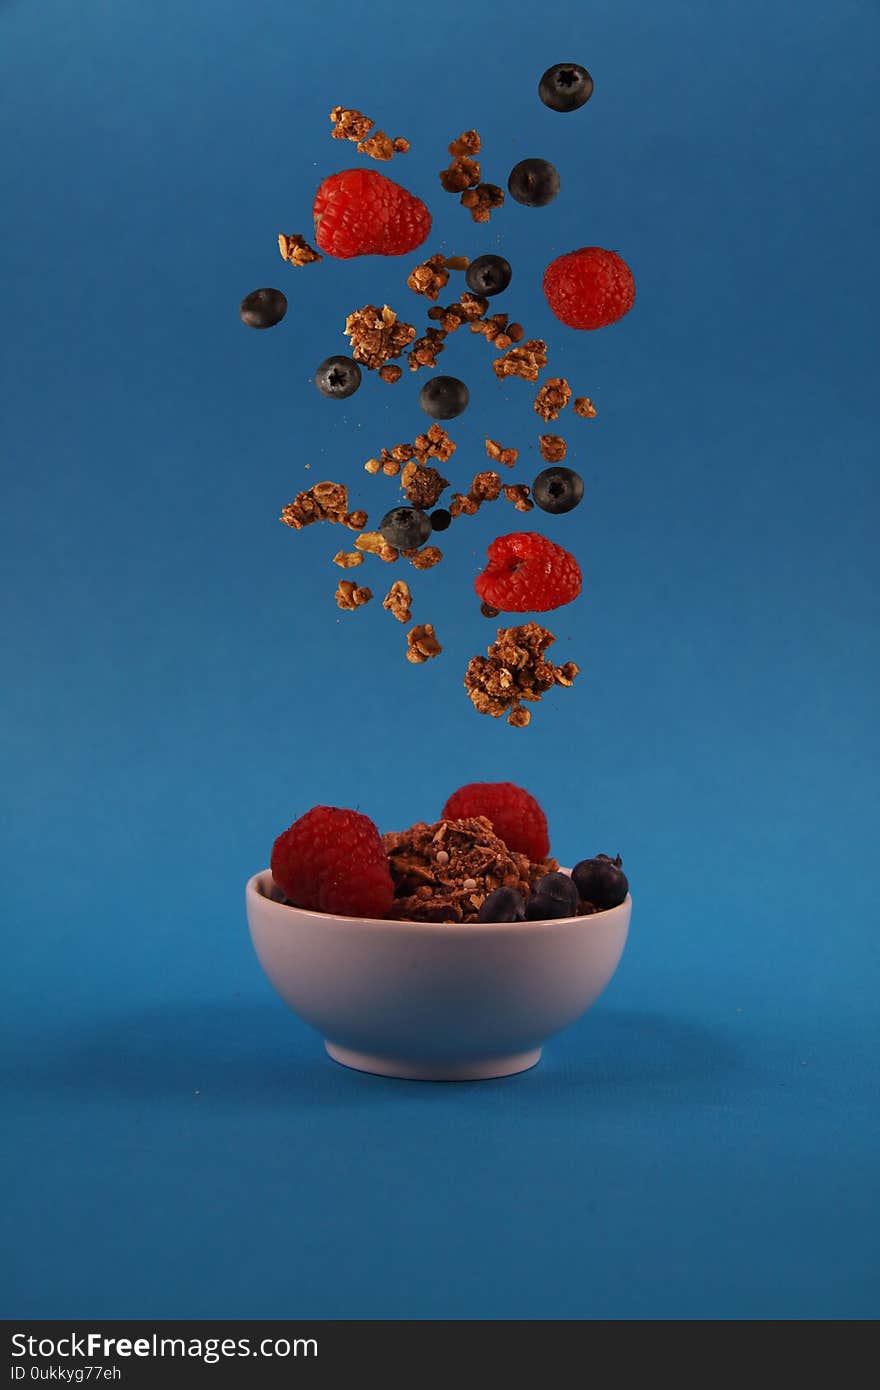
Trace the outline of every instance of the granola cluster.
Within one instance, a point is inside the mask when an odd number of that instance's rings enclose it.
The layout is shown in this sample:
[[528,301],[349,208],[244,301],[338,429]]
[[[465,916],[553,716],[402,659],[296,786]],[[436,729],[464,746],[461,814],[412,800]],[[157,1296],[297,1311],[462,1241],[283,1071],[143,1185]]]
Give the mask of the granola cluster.
[[323,520],[344,525],[352,530],[361,531],[367,523],[367,512],[360,510],[348,511],[348,493],[345,485],[331,482],[320,482],[309,489],[298,493],[293,502],[284,506],[279,520],[296,531]]
[[598,412],[592,401],[589,397],[584,396],[575,398],[573,402],[573,409],[575,414],[582,418],[595,418]]
[[367,305],[347,316],[344,331],[350,340],[352,357],[370,370],[377,370],[383,367],[393,358],[399,357],[416,337],[415,327],[399,320],[397,314],[386,304],[381,309],[374,305]]
[[407,278],[407,286],[416,293],[423,295],[431,301],[436,301],[441,289],[445,287],[449,279],[449,272],[446,266],[446,259],[441,252],[430,257],[424,262],[416,266]]
[[493,361],[493,368],[497,377],[502,380],[510,376],[516,376],[535,383],[540,372],[547,364],[547,346],[545,341],[540,339],[529,339],[512,347],[505,353]]
[[506,713],[508,725],[524,727],[530,723],[531,715],[521,702],[537,702],[553,685],[571,686],[580,669],[573,661],[557,667],[545,657],[546,650],[555,640],[555,634],[532,622],[525,625],[498,630],[497,640],[489,646],[486,657],[474,656],[468,664],[464,681],[469,698],[478,712],[497,718]]
[[547,379],[538,391],[534,403],[534,410],[545,422],[557,419],[562,410],[567,406],[572,394],[570,386],[564,378],[553,377]]
[[566,457],[567,447],[566,442],[562,437],[552,434],[541,434],[539,438],[539,446],[541,455],[544,461],[550,464],[559,463]]
[[411,619],[411,610],[412,596],[409,586],[405,580],[395,580],[383,601],[383,609],[390,612],[400,623],[408,623]]
[[424,367],[434,368],[437,358],[444,349],[444,340],[447,335],[445,330],[434,328],[429,326],[421,337],[415,339],[407,356],[408,366],[412,372]]
[[363,553],[357,550],[353,551],[344,551],[340,550],[333,556],[333,563],[344,569],[356,567],[363,563],[364,557]]
[[336,106],[330,111],[330,119],[333,125],[332,135],[333,139],[344,139],[356,143],[358,151],[378,160],[388,161],[396,154],[408,152],[411,147],[409,141],[402,137],[391,139],[381,130],[373,130],[375,122],[358,110]]
[[429,458],[434,458],[441,462],[447,462],[455,451],[456,446],[442,426],[435,422],[427,431],[421,434],[411,443],[400,443],[390,450],[383,448],[379,456],[367,460],[364,467],[367,472],[375,475],[381,471],[387,476],[398,477],[404,464],[413,461],[419,464],[425,464]]
[[449,164],[438,176],[444,190],[452,194],[459,193],[461,205],[470,210],[473,222],[488,222],[492,210],[503,205],[505,195],[500,187],[482,181],[482,171],[480,161],[475,157],[481,152],[481,138],[475,129],[464,132],[449,144],[448,149],[452,158]]
[[507,467],[513,467],[518,459],[518,449],[511,447],[504,447],[497,441],[487,438],[485,444],[487,457],[492,461]]
[[436,305],[428,311],[428,318],[438,322],[442,331],[447,334],[454,332],[465,323],[473,324],[482,318],[488,312],[489,302],[487,298],[465,291],[460,295],[458,303],[444,307]]
[[506,484],[503,489],[505,498],[520,512],[527,513],[533,509],[534,503],[531,499],[529,486],[525,484]]
[[453,519],[462,515],[475,515],[482,503],[497,500],[501,493],[502,486],[500,474],[491,470],[486,470],[477,473],[474,477],[470,488],[467,494],[455,493],[452,497],[449,509]]
[[407,634],[407,660],[415,664],[422,664],[439,655],[443,648],[436,637],[433,625],[423,624],[414,626]]
[[343,610],[352,611],[368,603],[373,597],[372,590],[368,587],[360,587],[353,581],[341,579],[338,584],[335,595],[337,606]]
[[401,486],[410,505],[423,510],[429,510],[435,506],[442,493],[449,485],[448,480],[442,476],[436,468],[420,463],[413,459],[408,462],[401,472]]
[[312,248],[303,236],[296,234],[278,234],[278,241],[279,250],[282,258],[294,266],[299,267],[319,261],[323,259],[322,255]]
[[461,204],[470,211],[472,219],[475,223],[486,223],[490,221],[491,212],[501,206],[504,202],[505,196],[503,190],[497,185],[481,182],[475,187],[469,187],[461,195]]
[[510,348],[513,344],[521,342],[524,336],[523,326],[517,322],[510,323],[508,314],[500,312],[486,318],[471,323],[471,332],[485,337],[497,350],[502,351]]
[[364,532],[355,539],[355,548],[364,554],[371,554],[376,556],[384,562],[389,563],[395,562],[399,557],[400,552],[393,546],[389,545],[380,531]]
[[442,820],[432,824],[418,823],[406,831],[384,834],[383,839],[396,895],[389,915],[394,919],[432,922],[471,923],[477,920],[479,909],[491,892],[504,885],[515,889],[528,899],[539,878],[559,867],[555,859],[533,864],[526,856],[509,850],[484,816],[458,820]]

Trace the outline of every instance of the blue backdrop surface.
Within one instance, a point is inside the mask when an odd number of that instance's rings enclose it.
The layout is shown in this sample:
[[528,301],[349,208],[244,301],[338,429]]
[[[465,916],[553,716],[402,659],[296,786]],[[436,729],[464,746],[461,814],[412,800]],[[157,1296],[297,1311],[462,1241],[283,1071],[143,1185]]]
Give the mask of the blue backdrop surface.
[[[4,0],[0,5],[0,98],[4,138],[2,533],[5,622],[2,870],[6,960],[3,1314],[16,1317],[863,1318],[878,1314],[878,1223],[876,835],[877,532],[877,7],[869,3],[737,3],[445,4],[437,16],[398,6],[177,0]],[[551,366],[597,402],[597,420],[561,422],[588,491],[581,509],[534,525],[579,553],[585,595],[554,618],[558,651],[584,668],[575,689],[552,694],[523,733],[473,713],[460,686],[463,666],[490,634],[468,593],[488,539],[520,519],[501,502],[448,533],[444,564],[418,578],[416,617],[436,623],[444,657],[421,668],[402,660],[402,631],[379,606],[340,615],[334,605],[336,531],[291,532],[276,521],[282,503],[322,476],[343,480],[375,517],[396,486],[363,473],[364,458],[420,429],[416,376],[388,388],[372,377],[346,406],[324,402],[309,383],[316,362],[344,348],[344,315],[367,301],[421,313],[402,279],[416,258],[282,265],[275,234],[305,231],[318,179],[362,158],[328,137],[330,106],[357,105],[413,147],[390,171],[432,202],[436,223],[427,249],[472,256],[500,248],[515,267],[505,306],[551,345]],[[386,830],[435,816],[455,785],[482,778],[519,780],[546,804],[560,859],[621,850],[636,906],[628,953],[605,998],[522,1078],[453,1087],[387,1082],[338,1069],[268,989],[248,944],[241,891],[280,829],[315,802],[360,806]],[[441,362],[473,389],[450,474],[458,487],[482,464],[485,434],[521,447],[520,479],[539,467],[529,387],[496,385],[486,343],[458,334]],[[554,323],[539,290],[550,257],[587,243],[617,248],[634,268],[639,298],[621,325],[583,336]],[[449,139],[471,125],[483,134],[485,176],[502,184],[517,158],[543,155],[561,169],[562,195],[540,212],[510,204],[480,227],[436,183]],[[535,96],[542,69],[575,58],[595,73],[595,98],[575,116],[550,113]],[[243,294],[268,283],[289,294],[288,319],[271,333],[246,332],[236,314]]]

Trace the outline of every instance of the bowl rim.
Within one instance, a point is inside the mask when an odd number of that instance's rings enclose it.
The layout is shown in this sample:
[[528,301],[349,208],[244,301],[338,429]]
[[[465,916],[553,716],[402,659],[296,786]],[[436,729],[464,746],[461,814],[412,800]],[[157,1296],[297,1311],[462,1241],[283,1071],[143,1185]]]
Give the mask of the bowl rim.
[[431,932],[448,935],[451,929],[494,933],[514,929],[520,932],[525,928],[553,929],[582,927],[609,923],[615,916],[631,910],[632,898],[629,892],[623,902],[612,908],[588,915],[520,922],[483,923],[425,922],[414,919],[381,919],[346,916],[315,911],[280,902],[270,897],[262,890],[266,882],[274,883],[269,867],[251,875],[246,884],[246,900],[257,898],[271,910],[283,913],[292,911],[307,919],[326,922],[329,918],[337,922],[372,928],[409,930],[416,927],[420,933]]

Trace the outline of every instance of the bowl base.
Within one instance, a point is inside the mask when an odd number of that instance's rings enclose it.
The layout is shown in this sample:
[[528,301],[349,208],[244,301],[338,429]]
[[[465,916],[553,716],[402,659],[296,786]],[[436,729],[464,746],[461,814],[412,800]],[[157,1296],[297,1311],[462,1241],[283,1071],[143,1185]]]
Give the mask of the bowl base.
[[541,1058],[541,1047],[524,1052],[500,1057],[470,1060],[434,1061],[383,1056],[364,1053],[325,1040],[325,1048],[331,1059],[345,1067],[373,1074],[400,1079],[431,1081],[469,1081],[498,1078],[516,1074],[534,1067]]

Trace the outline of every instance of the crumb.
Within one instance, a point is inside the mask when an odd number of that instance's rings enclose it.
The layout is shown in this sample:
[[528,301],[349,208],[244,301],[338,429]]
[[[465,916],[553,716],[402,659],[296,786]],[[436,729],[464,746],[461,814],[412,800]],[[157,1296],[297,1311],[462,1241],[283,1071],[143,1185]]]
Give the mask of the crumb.
[[338,551],[333,558],[333,563],[345,569],[351,568],[362,564],[364,557],[362,552],[356,550],[352,552]]
[[374,121],[357,110],[336,106],[330,111],[330,119],[333,125],[332,138],[337,139],[344,139],[356,142],[364,140],[374,125]]
[[429,569],[440,563],[443,557],[442,551],[436,546],[428,545],[419,550],[412,552],[403,552],[410,560],[414,568],[421,571]]
[[469,291],[465,291],[460,296],[459,302],[466,321],[473,323],[487,313],[489,306],[488,298],[477,295]]
[[536,339],[524,341],[513,347],[493,362],[493,368],[497,377],[502,380],[509,376],[516,376],[529,381],[536,382],[540,371],[547,365],[547,349],[544,340]]
[[491,619],[496,617],[500,614],[500,610],[487,602],[483,601],[481,604],[480,611],[483,616]]
[[466,256],[453,256],[445,258],[443,264],[447,270],[463,272],[468,269],[471,260]]
[[410,505],[426,511],[434,507],[445,489],[449,486],[448,480],[435,468],[410,460],[401,473],[401,486]]
[[512,341],[507,331],[509,316],[505,313],[497,313],[480,321],[471,323],[471,332],[482,335],[499,350],[505,350],[511,347]]
[[529,495],[530,490],[528,485],[524,484],[505,485],[503,490],[505,497],[518,511],[526,513],[532,510],[534,505]]
[[598,412],[592,401],[589,397],[584,396],[575,398],[573,402],[573,409],[575,414],[582,418],[595,418]]
[[379,369],[378,374],[383,381],[389,384],[395,384],[402,378],[402,370],[397,364],[387,364]]
[[407,659],[414,664],[422,664],[440,654],[442,648],[436,637],[433,625],[429,624],[422,624],[414,627],[407,634]]
[[344,331],[350,340],[353,358],[371,371],[382,367],[392,358],[400,356],[416,336],[415,327],[399,320],[395,312],[386,304],[381,310],[376,305],[367,305],[347,316]]
[[411,619],[411,592],[409,586],[405,580],[398,580],[393,582],[390,589],[383,602],[383,608],[391,613],[400,623],[408,623]]
[[361,531],[366,525],[368,519],[366,511],[359,509],[346,514],[343,519],[343,524],[348,528],[355,531]]
[[496,834],[488,818],[478,817],[455,820],[443,820],[430,824],[420,822],[401,832],[387,833],[382,837],[394,886],[394,901],[389,916],[398,920],[460,923],[477,922],[480,907],[490,893],[503,886],[509,886],[528,898],[540,877],[559,868],[555,859],[533,864],[526,855],[511,850]]
[[442,426],[438,423],[433,423],[426,432],[418,436],[413,445],[415,458],[420,462],[424,462],[430,458],[434,458],[441,462],[447,462],[455,452],[456,446]]
[[447,168],[441,171],[438,176],[444,190],[450,193],[460,193],[465,190],[473,189],[480,184],[481,174],[480,162],[463,155],[454,158]]
[[409,461],[413,458],[415,450],[413,444],[403,443],[398,443],[390,452],[393,459],[401,463],[405,463]]
[[505,196],[503,190],[498,186],[487,183],[479,182],[476,187],[468,187],[461,195],[461,204],[471,212],[472,220],[476,223],[485,223],[489,222],[492,210],[496,209],[504,203]]
[[409,368],[412,372],[424,366],[432,368],[436,365],[436,358],[443,352],[446,333],[443,329],[437,329],[428,327],[424,335],[414,341],[407,357]]
[[382,463],[382,471],[386,476],[395,477],[399,475],[401,471],[401,465],[399,461],[389,457]]
[[326,520],[334,523],[345,524],[349,515],[347,489],[345,485],[328,482],[320,482],[309,489],[298,493],[294,501],[284,506],[280,518],[282,522],[293,529],[298,530],[317,522]]
[[454,157],[472,156],[481,152],[481,139],[475,128],[464,132],[449,144],[448,149],[449,154]]
[[539,446],[542,459],[546,462],[551,464],[561,462],[566,456],[567,448],[565,440],[558,435],[548,434],[539,435]]
[[465,688],[476,710],[496,718],[506,713],[508,723],[515,727],[526,727],[530,720],[530,712],[520,707],[523,701],[539,701],[544,693],[555,685],[571,686],[579,670],[575,663],[569,662],[557,667],[545,658],[546,649],[555,641],[555,634],[533,622],[520,626],[498,630],[497,640],[488,648],[486,657],[476,656],[469,661],[464,680]]
[[448,263],[441,253],[437,253],[415,267],[407,279],[407,286],[417,294],[421,294],[432,301],[436,301],[440,291],[449,281]]
[[403,137],[395,137],[392,143],[394,154],[403,154],[409,152],[412,143],[407,139]]
[[367,587],[360,587],[353,581],[343,579],[339,581],[335,596],[337,605],[341,610],[352,611],[368,603],[373,597],[372,590]]
[[487,458],[506,467],[513,467],[518,460],[518,450],[514,448],[505,448],[497,441],[487,438],[485,443]]
[[513,343],[517,344],[521,342],[524,336],[524,330],[521,324],[515,322],[508,325],[507,331],[507,335]]
[[366,461],[364,467],[367,472],[373,475],[378,474],[381,468],[381,461],[377,458],[371,458]]
[[321,254],[311,247],[304,237],[298,234],[278,234],[278,241],[279,250],[282,257],[294,266],[299,267],[322,260]]
[[534,409],[544,421],[556,420],[571,398],[571,389],[564,378],[554,377],[547,380],[538,391],[534,404]]

